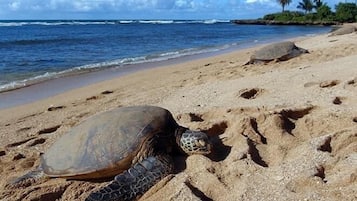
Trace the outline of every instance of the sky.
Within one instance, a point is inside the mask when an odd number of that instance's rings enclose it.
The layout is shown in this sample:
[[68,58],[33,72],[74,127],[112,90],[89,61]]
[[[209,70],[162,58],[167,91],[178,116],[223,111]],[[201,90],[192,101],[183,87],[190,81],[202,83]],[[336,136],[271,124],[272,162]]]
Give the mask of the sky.
[[[0,20],[32,20],[67,19],[252,19],[261,17],[267,14],[281,11],[281,7],[276,0],[0,0]],[[297,5],[300,0],[292,0],[292,3],[285,9],[290,10],[296,10]],[[335,0],[323,0],[332,8],[339,2],[345,2],[345,0],[341,1]]]

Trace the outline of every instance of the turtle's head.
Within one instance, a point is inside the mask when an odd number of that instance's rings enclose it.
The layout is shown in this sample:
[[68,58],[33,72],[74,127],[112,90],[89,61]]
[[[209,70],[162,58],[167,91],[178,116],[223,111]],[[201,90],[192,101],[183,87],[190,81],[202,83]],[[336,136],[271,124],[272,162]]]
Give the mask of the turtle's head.
[[187,129],[186,129],[182,132],[181,137],[178,137],[177,142],[182,150],[187,154],[189,155],[196,154],[209,154],[211,150],[211,143],[208,137],[205,133],[198,131],[194,131]]

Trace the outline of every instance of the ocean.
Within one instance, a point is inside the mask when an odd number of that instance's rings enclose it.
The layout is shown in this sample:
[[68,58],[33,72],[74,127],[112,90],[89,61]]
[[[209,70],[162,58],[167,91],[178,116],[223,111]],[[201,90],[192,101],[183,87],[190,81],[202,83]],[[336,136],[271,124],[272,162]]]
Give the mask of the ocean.
[[132,65],[162,61],[193,55],[209,53],[218,53],[225,50],[237,49],[255,45],[294,37],[314,35],[328,32],[331,27],[313,26],[236,25],[226,20],[108,20],[85,21],[77,20],[69,21],[53,20],[51,21],[0,21],[0,92],[13,90],[56,78],[113,68],[114,69],[128,68]]

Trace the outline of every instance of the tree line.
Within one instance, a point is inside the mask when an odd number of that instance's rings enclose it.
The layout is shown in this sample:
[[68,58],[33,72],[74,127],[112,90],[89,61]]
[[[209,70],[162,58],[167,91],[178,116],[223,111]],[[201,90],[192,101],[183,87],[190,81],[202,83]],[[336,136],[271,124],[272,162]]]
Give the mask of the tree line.
[[343,3],[341,2],[336,5],[334,13],[331,8],[326,3],[321,0],[301,0],[301,2],[298,2],[297,9],[302,11],[289,11],[285,10],[285,7],[292,3],[292,0],[276,0],[282,7],[282,12],[280,13],[269,14],[264,16],[264,20],[287,21],[294,21],[298,22],[309,21],[325,21],[348,22],[357,22],[357,5],[354,3],[346,3],[348,2]]

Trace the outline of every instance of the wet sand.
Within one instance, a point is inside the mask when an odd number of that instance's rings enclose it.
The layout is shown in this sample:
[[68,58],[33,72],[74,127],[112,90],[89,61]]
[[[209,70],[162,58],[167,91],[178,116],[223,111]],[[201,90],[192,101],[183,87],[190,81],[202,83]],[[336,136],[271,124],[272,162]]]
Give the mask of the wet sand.
[[0,177],[0,200],[83,200],[93,189],[105,185],[107,182],[79,181],[67,181],[63,179],[45,179],[15,188],[6,185],[13,179],[36,167],[39,163],[39,156],[58,138],[87,117],[100,112],[123,106],[148,104],[160,106],[169,109],[180,124],[192,129],[203,130],[216,139],[213,152],[209,157],[200,155],[174,158],[178,167],[175,173],[164,179],[148,191],[140,200],[356,200],[357,181],[357,80],[357,33],[330,37],[326,35],[298,39],[295,44],[311,52],[283,62],[272,62],[267,64],[243,66],[257,47],[246,49],[225,54],[152,69],[144,70],[116,78],[74,89],[45,99],[11,108],[0,110]]
[[223,54],[234,50],[243,49],[243,45],[242,47],[223,50],[215,52],[211,52],[194,55],[190,55],[178,58],[160,61],[142,63],[111,67],[103,70],[95,69],[90,72],[75,73],[37,83],[29,84],[27,86],[3,92],[0,92],[0,110],[34,102],[43,99],[71,90],[93,84],[103,81],[108,80],[144,70],[176,64],[208,57],[211,56]]

